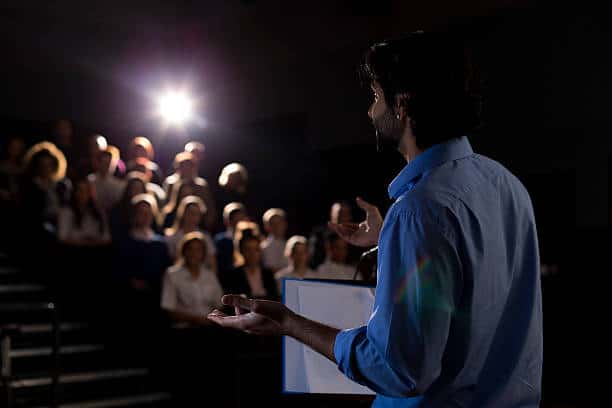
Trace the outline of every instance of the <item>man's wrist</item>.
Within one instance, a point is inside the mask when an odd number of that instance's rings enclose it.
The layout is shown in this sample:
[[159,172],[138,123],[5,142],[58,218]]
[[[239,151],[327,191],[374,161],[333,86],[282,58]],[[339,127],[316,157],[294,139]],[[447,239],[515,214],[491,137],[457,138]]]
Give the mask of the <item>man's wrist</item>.
[[299,315],[288,309],[288,312],[284,326],[282,335],[294,338],[297,338],[298,328],[301,320],[303,320],[303,317]]

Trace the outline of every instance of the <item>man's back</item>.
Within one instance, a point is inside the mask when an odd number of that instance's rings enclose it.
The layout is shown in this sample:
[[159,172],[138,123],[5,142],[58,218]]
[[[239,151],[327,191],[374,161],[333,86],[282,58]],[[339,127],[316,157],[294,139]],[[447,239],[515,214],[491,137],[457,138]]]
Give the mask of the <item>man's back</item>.
[[461,296],[449,332],[440,375],[425,394],[422,406],[450,406],[503,407],[507,406],[538,407],[540,397],[542,352],[541,297],[537,235],[533,211],[529,195],[521,183],[511,173],[498,163],[481,155],[473,154],[461,159],[447,162],[425,174],[409,194],[408,201],[426,203],[440,210],[441,223],[453,230],[462,271]]

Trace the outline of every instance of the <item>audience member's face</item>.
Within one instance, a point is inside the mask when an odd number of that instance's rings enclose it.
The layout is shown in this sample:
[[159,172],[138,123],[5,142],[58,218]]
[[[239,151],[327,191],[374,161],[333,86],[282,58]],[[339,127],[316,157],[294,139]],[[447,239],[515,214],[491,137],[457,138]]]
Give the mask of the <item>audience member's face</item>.
[[57,169],[56,162],[52,157],[47,156],[43,156],[39,158],[37,170],[37,176],[44,180],[48,180],[52,178],[55,173]]
[[352,212],[351,207],[345,204],[335,203],[332,207],[330,215],[330,220],[334,223],[349,223],[353,221]]
[[229,174],[228,178],[227,189],[242,194],[246,193],[246,181],[243,177],[241,173],[237,172]]
[[146,189],[145,184],[141,181],[143,180],[135,179],[130,182],[127,187],[128,189],[128,197],[131,198],[139,194],[143,194],[146,193]]
[[25,150],[25,144],[23,139],[19,138],[13,138],[7,147],[7,154],[9,158],[15,159],[19,158],[24,154]]
[[261,264],[261,250],[259,240],[255,239],[248,239],[242,246],[242,254],[245,260],[246,266],[255,266]]
[[269,223],[269,228],[271,233],[276,237],[284,237],[286,233],[287,229],[287,222],[285,218],[279,215],[277,215],[270,218]]
[[184,228],[189,228],[191,229],[196,227],[200,224],[202,217],[201,212],[199,208],[196,204],[191,204],[186,207],[185,212],[183,216],[183,224]]
[[89,202],[91,195],[91,187],[88,181],[81,181],[76,184],[74,193],[75,195],[76,203],[81,206],[85,205]]
[[195,175],[195,171],[196,169],[193,161],[191,160],[184,160],[179,164],[178,171],[182,179],[189,179],[194,177]]
[[329,256],[332,261],[338,263],[346,263],[348,255],[348,245],[345,241],[341,239],[337,239],[329,245]]
[[204,150],[202,149],[194,148],[196,149],[192,149],[191,152],[193,155],[197,163],[202,163],[202,161],[204,158]]
[[292,253],[292,259],[294,267],[298,269],[304,268],[308,265],[309,257],[308,247],[304,244],[299,243],[294,245]]
[[132,149],[133,158],[148,158],[148,153],[145,147],[141,145],[134,145]]
[[183,249],[184,259],[186,266],[194,266],[201,265],[205,261],[206,255],[206,248],[203,242],[199,240],[193,240],[188,242]]
[[153,219],[153,215],[152,210],[149,204],[145,202],[142,202],[137,204],[135,209],[132,223],[134,228],[147,228],[151,226]]
[[241,221],[246,221],[247,217],[245,212],[241,210],[237,210],[233,212],[232,212],[229,218],[230,220],[230,225],[232,229],[235,229],[236,225]]

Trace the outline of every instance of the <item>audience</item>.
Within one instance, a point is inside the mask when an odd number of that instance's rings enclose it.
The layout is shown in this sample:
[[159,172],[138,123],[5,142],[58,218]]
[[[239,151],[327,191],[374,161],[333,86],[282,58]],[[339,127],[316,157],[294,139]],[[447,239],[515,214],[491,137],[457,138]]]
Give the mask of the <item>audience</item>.
[[159,294],[159,288],[162,276],[165,271],[172,263],[164,238],[156,233],[151,227],[156,217],[157,207],[155,199],[149,194],[137,194],[131,199],[130,224],[129,234],[118,242],[116,242],[116,248],[118,252],[117,269],[120,279],[128,283],[132,290],[139,292],[145,292],[153,297]]
[[296,235],[291,237],[287,242],[284,249],[284,254],[288,262],[288,266],[280,270],[274,275],[278,285],[279,293],[282,293],[283,280],[287,278],[301,279],[312,278],[316,278],[315,272],[309,268],[309,263],[308,242],[305,237]]
[[257,225],[251,222],[241,221],[237,226],[237,230],[235,238],[237,250],[236,259],[236,268],[220,276],[226,293],[243,294],[250,298],[254,298],[272,300],[277,300],[280,298],[275,280],[274,275],[270,270],[263,267],[261,262],[262,258],[261,256],[260,237]]
[[206,251],[207,253],[206,266],[213,271],[217,272],[216,253],[216,248],[210,235],[204,229],[203,222],[207,209],[202,200],[198,197],[191,195],[182,199],[177,211],[177,215],[173,226],[165,230],[166,240],[171,258],[176,259],[180,253],[178,246],[185,235],[192,232],[199,232],[207,245]]
[[196,231],[192,231],[184,235],[180,241],[178,249],[179,255],[175,264],[166,271],[163,283],[161,307],[170,314],[171,318],[176,322],[185,323],[189,325],[206,326],[213,325],[206,317],[214,308],[221,307],[220,300],[223,293],[220,283],[215,272],[207,267],[208,249],[209,245],[203,233]]
[[[325,261],[326,257],[325,241],[328,234],[332,232],[325,222],[325,224],[314,228],[310,236],[309,245],[311,256],[310,264],[312,269],[317,269],[319,265]],[[348,202],[344,201],[337,201],[332,204],[330,211],[329,221],[333,223],[350,223],[353,221],[352,208]]]
[[85,178],[74,182],[74,189],[69,206],[62,207],[59,211],[58,224],[58,239],[62,244],[79,247],[88,247],[105,245],[110,243],[110,234],[105,215],[98,207],[95,201],[92,186]]
[[55,235],[59,209],[64,199],[59,188],[60,182],[65,176],[67,164],[63,153],[53,144],[49,142],[40,142],[31,147],[27,152],[24,158],[25,167],[24,182],[21,188],[21,209],[26,215],[25,220],[29,228],[29,232],[33,232],[37,235]]
[[265,212],[262,218],[265,231],[268,235],[261,245],[262,253],[263,265],[275,273],[289,264],[285,255],[286,236],[287,226],[286,214],[284,210],[277,208],[271,208]]
[[214,240],[217,250],[217,261],[218,269],[220,273],[231,270],[234,265],[234,233],[236,226],[239,222],[247,219],[246,211],[243,204],[236,202],[232,202],[225,206],[223,212],[223,220],[226,230],[215,235]]
[[334,233],[327,234],[325,243],[326,257],[325,261],[316,269],[316,277],[319,279],[329,279],[350,280],[354,278],[356,273],[356,269],[354,266],[347,264],[348,256],[348,243]]
[[149,176],[147,180],[161,187],[163,181],[163,174],[160,168],[156,162],[154,162],[155,154],[154,147],[148,138],[141,136],[133,138],[129,147],[128,155],[127,172],[135,170],[142,171]]
[[101,209],[109,216],[112,209],[119,201],[125,188],[125,182],[114,175],[119,158],[119,150],[113,146],[108,146],[103,149],[98,150],[94,158],[93,165],[95,172],[89,175],[88,178],[94,188],[97,201]]

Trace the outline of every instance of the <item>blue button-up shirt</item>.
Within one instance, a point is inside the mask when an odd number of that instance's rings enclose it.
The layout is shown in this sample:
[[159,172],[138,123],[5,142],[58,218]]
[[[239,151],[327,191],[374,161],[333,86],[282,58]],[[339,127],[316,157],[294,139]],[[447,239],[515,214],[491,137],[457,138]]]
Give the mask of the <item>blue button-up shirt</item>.
[[466,136],[430,147],[412,160],[389,185],[389,195],[396,200],[386,215],[379,239],[377,287],[373,311],[367,326],[341,331],[336,337],[334,352],[339,369],[351,379],[372,389],[378,394],[373,407],[539,407],[542,359],[542,319],[538,245],[534,215],[529,195],[521,182],[499,163],[473,152]]

